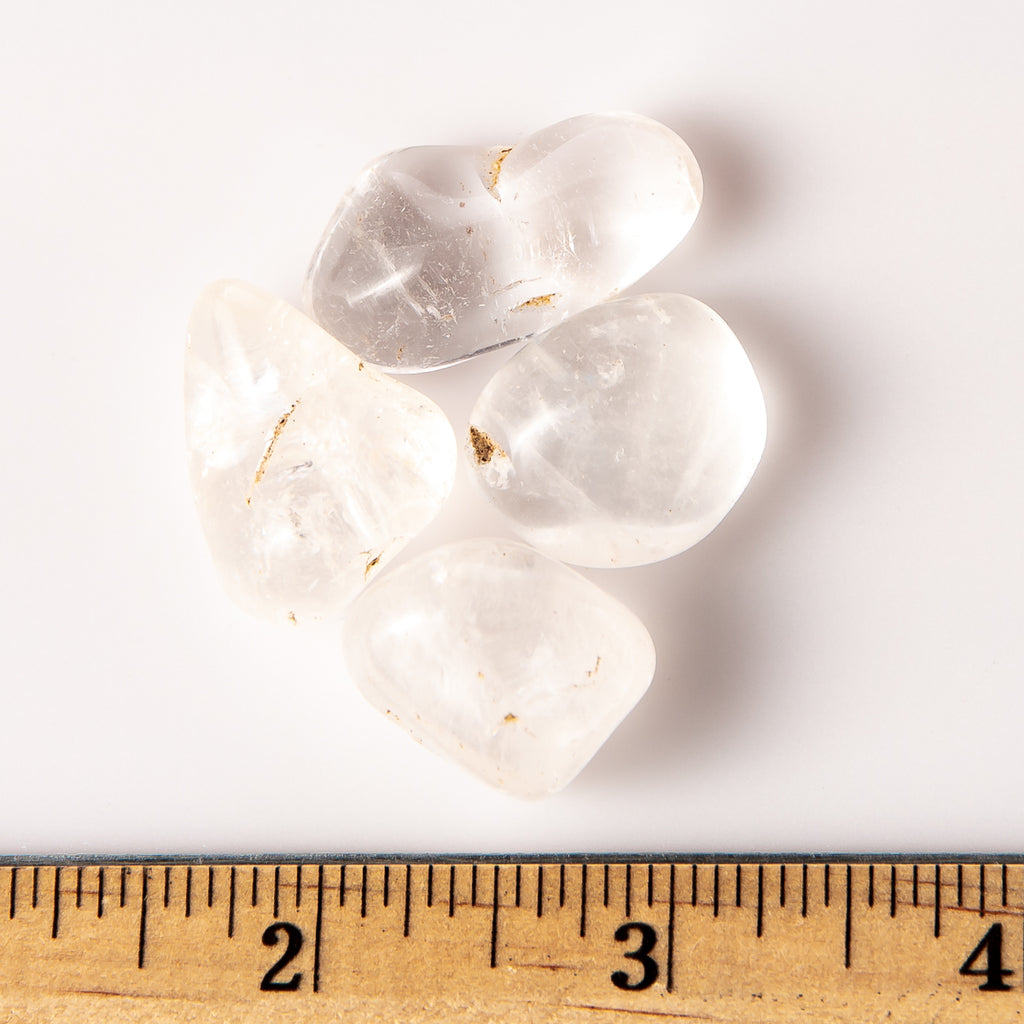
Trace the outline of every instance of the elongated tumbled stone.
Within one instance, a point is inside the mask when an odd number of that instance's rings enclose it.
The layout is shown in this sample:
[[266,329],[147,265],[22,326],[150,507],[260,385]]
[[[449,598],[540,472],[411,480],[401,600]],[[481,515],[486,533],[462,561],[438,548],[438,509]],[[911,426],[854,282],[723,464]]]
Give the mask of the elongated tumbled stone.
[[579,574],[517,542],[472,538],[429,551],[379,579],[355,601],[344,623],[344,646],[347,671],[371,703],[432,750],[459,763],[489,783],[521,798],[538,798],[563,788],[584,766],[648,688],[654,672],[655,653],[649,634],[633,613]]
[[223,281],[208,287],[190,317],[185,376],[186,434],[190,473],[203,530],[227,591],[238,604],[256,615],[293,621],[336,615],[380,568],[437,514],[453,483],[456,447],[451,427],[440,409],[417,391],[372,369],[292,306],[242,282]]
[[399,372],[441,367],[545,329],[631,284],[665,257],[687,233],[699,209],[703,189],[697,163],[686,144],[665,125],[635,114],[590,114],[554,124],[514,145],[479,149],[445,146],[410,148],[386,155],[367,168],[336,211],[311,262],[305,298],[315,320],[367,360]]
[[667,558],[697,543],[717,525],[741,495],[761,457],[766,437],[765,403],[752,367],[735,335],[714,311],[695,299],[672,293],[619,299],[585,311],[523,347],[490,379],[474,407],[467,450],[479,487],[522,537],[551,556],[589,567],[635,566]]

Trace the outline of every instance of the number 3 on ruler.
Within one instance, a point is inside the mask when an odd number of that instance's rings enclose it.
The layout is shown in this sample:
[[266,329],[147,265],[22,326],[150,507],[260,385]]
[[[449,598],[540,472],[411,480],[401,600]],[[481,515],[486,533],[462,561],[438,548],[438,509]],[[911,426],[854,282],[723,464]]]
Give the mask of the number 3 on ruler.
[[643,966],[643,976],[638,982],[631,982],[627,973],[623,971],[615,971],[611,976],[612,983],[619,989],[630,991],[639,991],[651,987],[656,981],[659,975],[658,963],[650,956],[657,942],[657,932],[651,925],[641,922],[630,922],[619,927],[613,935],[618,942],[628,942],[632,931],[640,932],[640,944],[638,949],[624,953],[625,958],[635,960]]

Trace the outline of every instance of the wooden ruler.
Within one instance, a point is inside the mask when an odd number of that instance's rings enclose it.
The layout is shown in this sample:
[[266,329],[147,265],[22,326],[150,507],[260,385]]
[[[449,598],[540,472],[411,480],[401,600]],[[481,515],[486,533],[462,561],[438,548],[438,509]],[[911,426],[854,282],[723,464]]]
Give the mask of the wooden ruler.
[[356,1024],[491,1024],[704,1021],[776,1024],[795,1022],[999,1022],[1024,1020],[1024,859],[880,858],[654,858],[569,856],[539,858],[342,859],[272,862],[199,860],[0,861],[0,1023],[52,1022],[352,1022]]

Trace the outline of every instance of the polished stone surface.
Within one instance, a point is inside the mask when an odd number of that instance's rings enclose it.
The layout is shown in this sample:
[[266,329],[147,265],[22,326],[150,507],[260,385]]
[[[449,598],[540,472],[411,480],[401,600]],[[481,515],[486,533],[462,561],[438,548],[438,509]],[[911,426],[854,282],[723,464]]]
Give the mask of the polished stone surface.
[[579,574],[515,541],[472,538],[434,549],[384,575],[355,601],[343,625],[347,671],[371,703],[428,748],[460,764],[490,784],[518,797],[538,798],[563,788],[582,768],[643,695],[653,676],[656,655],[648,632],[633,613]]
[[441,367],[545,329],[628,286],[665,257],[690,229],[702,199],[702,181],[693,153],[678,136],[662,124],[636,114],[590,114],[552,125],[513,145],[481,149],[447,146],[410,148],[386,155],[368,167],[344,198],[318,246],[307,277],[306,302],[316,320],[366,360],[399,372]]
[[185,364],[186,434],[190,473],[203,530],[227,592],[243,608],[262,617],[292,622],[336,616],[375,573],[438,513],[451,488],[456,460],[454,435],[442,411],[417,391],[374,370],[289,304],[241,281],[224,281],[211,285],[198,300],[191,316]]
[[735,335],[715,312],[696,299],[672,293],[619,299],[587,310],[522,347],[487,383],[473,410],[466,452],[481,490],[523,538],[554,558],[589,567],[631,566],[665,559],[697,543],[717,525],[743,492],[761,457],[766,437],[766,408],[753,368]]

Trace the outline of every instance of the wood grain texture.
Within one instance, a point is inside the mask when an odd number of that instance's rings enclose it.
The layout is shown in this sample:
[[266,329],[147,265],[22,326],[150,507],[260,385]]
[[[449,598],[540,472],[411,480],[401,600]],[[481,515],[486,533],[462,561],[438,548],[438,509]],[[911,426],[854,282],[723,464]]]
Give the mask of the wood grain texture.
[[[258,863],[9,863],[0,867],[0,1022],[245,1022],[252,1021],[435,1024],[567,1024],[691,1020],[761,1024],[898,1022],[1000,1022],[1024,1020],[1024,866],[1023,862],[843,861],[631,860],[566,857],[546,860],[395,860]],[[291,943],[295,956],[278,965]]]

